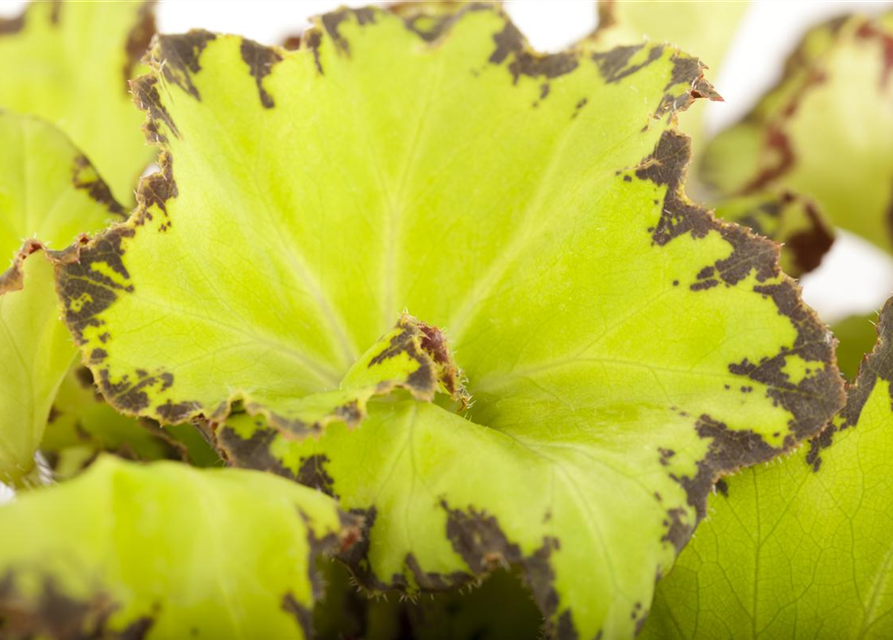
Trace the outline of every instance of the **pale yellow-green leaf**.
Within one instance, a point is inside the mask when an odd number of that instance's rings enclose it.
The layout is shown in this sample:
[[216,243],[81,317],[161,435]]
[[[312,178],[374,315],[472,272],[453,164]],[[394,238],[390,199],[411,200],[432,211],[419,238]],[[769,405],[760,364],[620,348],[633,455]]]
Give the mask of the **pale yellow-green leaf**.
[[314,558],[321,552],[334,552],[351,525],[325,495],[266,474],[239,470],[198,470],[173,461],[140,465],[105,456],[82,475],[66,483],[24,494],[0,509],[0,613],[4,638],[142,638],[149,640],[187,637],[206,638],[309,638],[313,603],[321,597],[313,582]]
[[0,255],[13,263],[0,277],[0,482],[17,483],[33,469],[33,456],[39,444],[58,387],[75,358],[76,349],[60,317],[62,313],[54,290],[53,269],[46,252],[64,250],[84,232],[98,231],[122,211],[92,167],[61,131],[37,118],[0,111],[0,231]]
[[141,117],[132,107],[128,82],[140,69],[138,63],[155,31],[152,2],[67,2],[33,1],[19,17],[0,20],[0,108],[42,117],[60,127],[97,167],[120,202],[131,203],[138,176],[154,157],[154,151],[145,145],[140,129]]

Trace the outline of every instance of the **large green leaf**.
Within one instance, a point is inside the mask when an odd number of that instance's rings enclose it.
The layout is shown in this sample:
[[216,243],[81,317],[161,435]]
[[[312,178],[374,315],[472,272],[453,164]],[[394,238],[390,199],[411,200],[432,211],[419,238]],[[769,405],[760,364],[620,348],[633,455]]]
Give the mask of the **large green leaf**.
[[785,187],[811,197],[834,224],[857,233],[887,251],[893,250],[893,233],[889,213],[893,200],[893,87],[890,51],[893,38],[893,12],[873,21],[859,16],[831,21],[812,30],[788,62],[784,79],[741,123],[718,136],[707,149],[701,176],[723,194],[745,194],[771,187]]
[[890,638],[893,633],[893,594],[890,590],[891,569],[893,476],[890,452],[893,448],[893,301],[888,301],[881,313],[878,329],[879,341],[849,391],[847,405],[828,428],[784,462],[749,470],[729,479],[713,502],[709,521],[702,524],[695,538],[682,554],[673,572],[659,584],[653,617],[646,626],[648,638]]
[[[324,15],[294,53],[203,32],[160,38],[152,52],[153,73],[137,83],[137,98],[149,114],[147,129],[165,150],[161,172],[143,182],[135,216],[99,237],[58,277],[67,317],[105,394],[117,408],[174,422],[202,415],[215,422],[222,447],[233,463],[271,469],[338,494],[346,506],[368,513],[369,543],[350,558],[360,579],[375,589],[391,584],[408,591],[451,588],[506,562],[521,565],[553,634],[628,637],[648,608],[656,574],[668,569],[694,527],[714,478],[733,468],[770,458],[816,431],[842,402],[828,335],[777,268],[778,247],[737,227],[720,223],[684,198],[681,182],[690,147],[673,126],[674,112],[710,91],[697,61],[662,45],[539,56],[495,7],[473,5],[454,14],[398,15],[372,8]],[[433,404],[402,389],[369,404],[360,428],[332,421],[319,442],[293,440],[307,430],[301,406],[331,407],[331,394],[358,393],[356,362],[400,361],[367,373],[369,382],[390,384],[417,366],[385,336],[404,307],[432,326],[446,327],[475,402],[466,415],[442,393]],[[449,359],[441,332],[425,351],[432,360]],[[234,400],[248,410],[228,420]]]
[[0,229],[0,254],[13,258],[12,265],[0,275],[0,481],[17,483],[33,469],[33,454],[39,443],[58,387],[75,358],[76,349],[59,317],[58,301],[54,293],[53,266],[47,258],[71,259],[77,251],[76,244],[82,232],[98,231],[123,212],[88,161],[58,129],[39,119],[0,111]]
[[319,597],[313,558],[322,551],[332,552],[356,535],[352,518],[345,518],[330,499],[314,491],[266,474],[237,470],[197,470],[179,463],[161,462],[143,466],[106,456],[84,474],[62,485],[31,492],[0,508],[0,616],[3,638],[277,638],[308,638],[314,603]]
[[87,2],[33,1],[19,17],[0,20],[0,107],[45,118],[62,129],[99,169],[120,202],[132,202],[132,191],[141,172],[151,161],[153,154],[145,145],[139,130],[140,116],[132,108],[128,85],[155,30],[152,2]]

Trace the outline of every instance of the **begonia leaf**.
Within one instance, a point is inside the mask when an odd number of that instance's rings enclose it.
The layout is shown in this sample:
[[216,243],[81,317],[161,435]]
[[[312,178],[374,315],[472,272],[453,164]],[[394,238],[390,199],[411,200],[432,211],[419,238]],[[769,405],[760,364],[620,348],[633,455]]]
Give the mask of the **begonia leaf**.
[[[668,569],[694,528],[715,478],[735,468],[772,458],[818,430],[843,402],[829,335],[778,267],[778,247],[691,204],[681,189],[690,144],[674,127],[675,112],[712,91],[696,60],[658,43],[596,52],[581,48],[546,56],[534,53],[497,7],[475,4],[422,21],[379,9],[344,10],[321,17],[294,52],[203,32],[159,38],[150,56],[153,73],[136,83],[136,97],[148,114],[147,131],[162,148],[161,171],[143,182],[132,219],[99,236],[57,274],[67,317],[105,396],[119,409],[173,422],[205,417],[232,464],[268,469],[337,494],[346,507],[367,514],[367,542],[347,557],[360,581],[373,589],[436,590],[458,586],[504,564],[520,565],[552,635],[627,637],[646,616],[656,576]],[[415,366],[387,338],[403,308],[440,332],[427,357],[461,366],[473,403],[468,410],[442,392],[431,402],[394,385],[390,367],[411,376]],[[368,377],[393,392],[368,399],[365,419],[307,423],[303,407],[331,407],[332,394],[357,393],[357,363],[400,359]],[[297,438],[322,431],[320,441]]]
[[21,495],[13,502],[0,507],[0,615],[3,638],[249,638],[310,638],[313,603],[321,597],[315,575],[315,557],[321,552],[333,552],[356,535],[353,519],[340,514],[333,501],[320,493],[267,474],[233,469],[197,470],[179,463],[159,462],[144,466],[106,455],[82,475],[66,483]]
[[33,470],[33,456],[39,444],[59,385],[74,361],[77,351],[60,317],[59,303],[54,291],[52,260],[64,259],[78,248],[75,244],[83,232],[98,231],[115,218],[121,219],[123,211],[89,162],[62,132],[43,120],[0,111],[0,235],[0,254],[12,259],[12,265],[0,275],[0,482],[17,483]]
[[812,198],[830,222],[857,234],[889,252],[893,250],[893,231],[888,213],[893,202],[893,83],[893,12],[875,19],[856,16],[839,18],[812,29],[789,60],[782,80],[742,122],[719,135],[706,149],[700,177],[724,196],[751,194],[766,189],[788,189]]
[[647,623],[644,638],[889,638],[893,632],[893,596],[889,588],[891,580],[890,549],[893,544],[890,504],[893,500],[893,465],[890,460],[893,441],[893,302],[888,301],[880,315],[877,346],[861,367],[844,409],[824,431],[785,460],[747,470],[725,481],[711,504],[711,514],[679,559],[672,573],[659,584],[652,620]]
[[19,16],[0,20],[0,108],[44,118],[64,131],[98,169],[119,202],[129,203],[138,177],[155,155],[146,145],[139,130],[140,116],[132,107],[128,83],[140,69],[139,62],[156,30],[152,2],[83,2],[33,1]]

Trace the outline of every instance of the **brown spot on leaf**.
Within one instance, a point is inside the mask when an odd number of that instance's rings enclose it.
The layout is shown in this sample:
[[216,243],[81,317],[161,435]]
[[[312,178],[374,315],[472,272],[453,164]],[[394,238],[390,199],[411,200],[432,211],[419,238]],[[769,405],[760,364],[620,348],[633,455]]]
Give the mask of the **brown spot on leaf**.
[[[698,522],[706,516],[706,500],[712,488],[721,475],[771,459],[784,451],[767,444],[759,434],[749,430],[737,430],[729,429],[726,424],[715,420],[707,415],[702,415],[696,423],[695,428],[699,438],[710,439],[707,453],[703,459],[698,461],[696,474],[692,477],[684,476],[680,477],[672,476],[683,488],[687,495],[687,503],[696,510]],[[683,546],[689,537],[678,535],[674,543],[681,542]],[[793,437],[791,441],[785,445],[793,446]],[[682,549],[677,543],[677,551]],[[692,529],[689,525],[688,536]]]
[[[810,441],[810,448],[805,461],[812,466],[814,471],[819,472],[822,463],[821,452],[833,444],[835,434],[839,431],[857,426],[863,409],[875,387],[878,379],[893,383],[893,298],[887,300],[880,312],[876,327],[878,338],[875,346],[871,353],[862,360],[856,380],[847,388],[847,401],[845,407],[839,412],[839,420],[826,426],[824,430]],[[891,411],[893,411],[893,384],[890,388]]]
[[157,88],[158,78],[153,75],[145,75],[130,81],[131,92],[133,96],[133,101],[139,109],[146,113],[147,119],[143,126],[144,134],[150,144],[162,144],[167,142],[167,137],[159,131],[159,123],[163,123],[175,137],[180,138],[180,134],[168,111],[162,102]]
[[[150,629],[154,621],[148,617],[137,618],[121,631],[108,629],[109,617],[120,607],[107,594],[98,591],[86,600],[74,599],[65,594],[58,585],[54,576],[48,574],[21,576],[10,568],[0,580],[0,618],[3,627],[0,633],[6,638],[99,638],[140,640]],[[29,587],[35,577],[41,587],[36,592],[29,588],[26,592],[17,587],[20,578],[28,578]]]
[[304,638],[314,638],[313,616],[311,608],[305,606],[297,601],[291,592],[287,592],[283,597],[281,604],[281,608],[295,618],[302,632]]
[[56,265],[57,290],[65,307],[65,321],[78,344],[85,344],[84,331],[87,327],[98,327],[103,323],[96,316],[111,306],[117,300],[119,292],[133,292],[133,285],[120,283],[100,270],[92,268],[94,264],[101,264],[123,278],[125,282],[129,281],[129,273],[122,262],[123,250],[122,243],[124,239],[133,237],[134,231],[127,226],[122,225],[111,228],[101,234],[80,250],[77,260],[66,264]]
[[579,65],[576,52],[565,52],[554,54],[539,54],[532,51],[520,31],[506,17],[506,24],[502,31],[492,36],[497,47],[489,57],[489,62],[495,64],[502,64],[511,55],[513,60],[507,65],[516,84],[521,75],[532,77],[545,77],[549,80],[573,71]]
[[879,82],[882,91],[886,90],[893,67],[893,36],[886,29],[877,26],[871,22],[866,22],[856,31],[856,37],[865,40],[876,40],[881,48],[881,53],[883,61],[881,75]]
[[27,11],[24,11],[17,16],[10,18],[0,18],[0,36],[6,36],[16,34],[24,29]]
[[619,46],[607,51],[594,53],[590,56],[596,64],[605,82],[610,84],[617,83],[654,62],[662,56],[664,48],[662,45],[652,45],[648,51],[647,57],[643,62],[630,66],[630,59],[646,45],[640,45]]
[[329,459],[324,453],[303,458],[301,460],[297,475],[295,479],[299,483],[316,489],[336,499],[339,497],[333,492],[334,482],[332,477],[327,473],[326,469]]
[[[107,402],[121,412],[134,415],[143,411],[149,407],[150,401],[147,391],[154,387],[158,391],[164,391],[172,385],[172,375],[168,373],[146,376],[134,382],[127,373],[117,381],[112,381],[110,377],[109,368],[99,370],[99,387]],[[172,404],[169,411],[173,414],[176,410]],[[162,404],[159,408],[166,406]]]
[[234,429],[225,425],[213,428],[214,438],[214,447],[222,457],[235,467],[267,471],[294,481],[298,481],[298,476],[271,453],[271,445],[280,434],[275,428],[262,428],[262,421],[258,420],[257,428],[247,440],[240,437]]
[[352,15],[360,26],[375,23],[376,10],[370,7],[366,7],[356,9],[342,8],[334,12],[326,14],[321,17],[321,21],[323,26],[338,50],[348,55],[350,54],[350,48],[349,43],[339,32],[339,26]]
[[172,173],[172,158],[167,152],[163,152],[159,157],[159,170],[142,179],[136,196],[138,207],[135,217],[135,225],[140,226],[147,220],[153,220],[151,209],[155,207],[167,217],[167,201],[178,196],[178,188]]
[[[460,17],[469,12],[473,11],[492,10],[492,6],[484,3],[472,2],[456,2],[453,6],[456,10],[451,12],[435,13],[430,12],[424,3],[412,2],[400,2],[387,6],[388,10],[402,18],[407,29],[413,32],[426,42],[431,43],[436,41],[444,35]],[[444,3],[438,5],[438,9],[445,9],[451,5]]]
[[317,70],[320,75],[324,74],[320,59],[319,48],[321,41],[321,32],[317,29],[313,28],[307,32],[305,40],[307,47],[312,53]]
[[275,48],[263,46],[249,39],[243,39],[240,48],[241,57],[249,67],[251,75],[255,78],[261,102],[265,109],[274,108],[274,100],[263,87],[263,79],[271,72],[274,65],[282,60],[282,56]]
[[202,99],[192,80],[192,76],[201,70],[200,57],[209,42],[215,39],[216,35],[208,31],[197,29],[184,34],[176,35],[161,35],[157,38],[155,47],[151,54],[151,59],[167,81],[178,86],[198,100]]
[[191,417],[202,408],[199,402],[191,401],[185,401],[174,403],[168,398],[165,403],[155,407],[155,412],[162,420],[166,424],[175,424],[180,423]]

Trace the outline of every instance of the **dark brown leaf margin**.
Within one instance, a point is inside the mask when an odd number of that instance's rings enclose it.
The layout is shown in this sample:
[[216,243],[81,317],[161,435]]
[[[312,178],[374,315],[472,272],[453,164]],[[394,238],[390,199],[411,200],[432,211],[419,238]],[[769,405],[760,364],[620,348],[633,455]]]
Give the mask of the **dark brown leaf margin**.
[[[893,383],[893,298],[889,298],[881,309],[876,327],[877,341],[874,348],[861,362],[858,373],[853,383],[847,386],[847,402],[834,421],[823,431],[810,441],[810,449],[805,460],[816,472],[820,471],[822,462],[821,453],[833,444],[834,436],[838,432],[857,427],[863,409],[873,391],[878,379]],[[893,385],[889,390],[891,408],[893,412]]]
[[[724,219],[749,228],[753,231],[783,245],[783,251],[787,253],[792,264],[788,263],[789,275],[798,278],[818,267],[833,244],[835,239],[834,228],[825,218],[813,200],[801,194],[783,189],[779,191],[762,192],[753,196],[744,196],[748,201],[749,205],[747,209],[736,213],[734,217],[725,215],[721,211],[728,201],[720,201],[715,204],[716,212]],[[764,227],[764,220],[784,220],[785,214],[793,208],[801,210],[808,221],[809,225],[788,236],[784,236]]]

